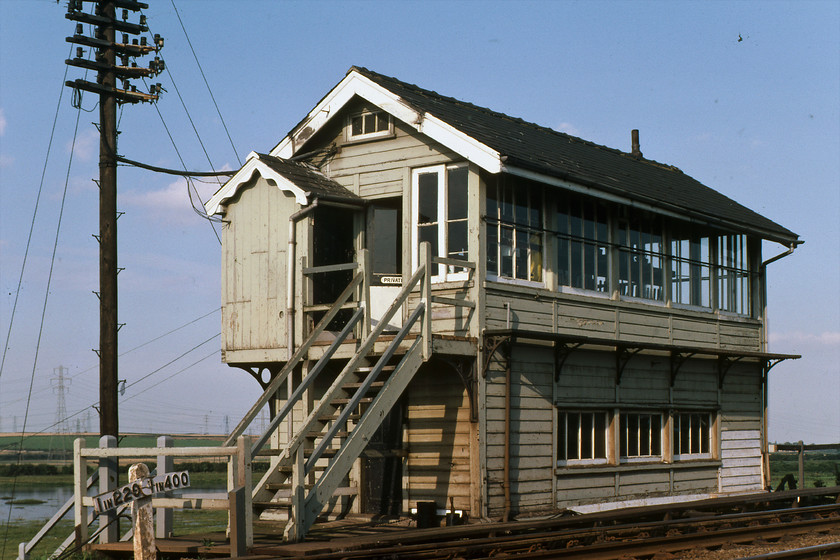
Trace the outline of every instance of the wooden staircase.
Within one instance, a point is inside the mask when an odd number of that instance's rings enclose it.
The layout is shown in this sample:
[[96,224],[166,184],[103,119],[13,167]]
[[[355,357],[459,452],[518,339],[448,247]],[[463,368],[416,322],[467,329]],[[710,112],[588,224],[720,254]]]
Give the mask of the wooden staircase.
[[[430,270],[433,265],[428,244],[421,246],[421,264],[374,328],[359,342],[348,341],[351,334],[362,326],[371,325],[368,307],[362,298],[352,316],[318,361],[310,367],[271,422],[267,430],[252,446],[252,454],[274,454],[271,467],[253,489],[254,515],[274,508],[288,511],[288,519],[284,534],[288,541],[300,541],[333,497],[357,493],[357,489],[348,487],[346,483],[349,472],[388,413],[399,399],[421,366],[432,355]],[[365,275],[364,270],[357,274],[301,346],[275,377],[226,441],[225,446],[243,433],[306,355],[310,347],[340,310],[348,307],[348,301],[359,286],[364,293]],[[303,409],[302,400],[341,345],[356,343],[355,352],[302,422],[295,422],[290,440],[281,449],[262,451],[271,436],[296,407]],[[418,287],[420,291],[420,300],[396,335],[382,336],[385,328],[407,300],[410,293]]]

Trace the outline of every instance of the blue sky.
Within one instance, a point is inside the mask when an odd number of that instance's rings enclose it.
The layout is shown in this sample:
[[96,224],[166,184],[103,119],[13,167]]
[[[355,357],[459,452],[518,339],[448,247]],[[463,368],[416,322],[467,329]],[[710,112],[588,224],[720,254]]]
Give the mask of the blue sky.
[[[189,169],[236,169],[250,150],[269,151],[354,64],[608,146],[629,151],[631,128],[640,129],[642,150],[647,158],[675,165],[693,177],[800,234],[807,243],[769,268],[770,351],[803,354],[802,360],[781,363],[770,372],[770,440],[840,441],[840,54],[840,2],[442,2],[247,2],[174,0],[230,135],[228,139],[170,0],[147,0],[149,29],[166,37],[162,55],[170,71],[157,78],[167,91],[157,105],[126,106],[121,114],[119,151],[126,157],[165,167],[181,167],[174,144]],[[37,431],[55,422],[57,367],[66,367],[70,380],[65,398],[71,429],[84,422],[98,396],[97,358],[91,349],[98,347],[97,256],[97,166],[96,99],[84,96],[72,164],[68,165],[77,113],[63,84],[74,24],[64,17],[66,3],[49,0],[4,0],[0,1],[0,341],[7,350],[0,383],[0,431],[22,428],[31,378],[33,383],[26,431]],[[235,423],[258,395],[258,386],[247,374],[219,363],[220,246],[211,226],[191,210],[183,180],[121,166],[120,181],[120,321],[121,376],[129,385],[120,406],[122,430],[218,432]],[[43,170],[44,182],[10,338],[6,340]],[[67,191],[42,329],[40,324],[65,182]],[[49,160],[45,163],[53,120],[58,115]],[[197,184],[205,199],[218,185]],[[764,259],[785,249],[768,243]],[[83,70],[71,68],[66,79],[83,78]]]

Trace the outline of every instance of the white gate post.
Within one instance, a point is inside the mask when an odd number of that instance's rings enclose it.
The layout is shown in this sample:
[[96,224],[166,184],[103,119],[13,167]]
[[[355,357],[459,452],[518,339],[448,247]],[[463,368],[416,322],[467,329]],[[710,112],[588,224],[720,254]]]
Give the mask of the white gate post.
[[[167,538],[172,534],[173,528],[173,510],[170,508],[157,508],[155,512],[156,514],[156,538],[162,539]],[[157,475],[159,475],[174,471],[174,461],[171,455],[157,455]],[[173,439],[169,436],[160,436],[157,440],[157,448],[169,448],[173,447]],[[164,492],[163,497],[172,497],[172,492]]]

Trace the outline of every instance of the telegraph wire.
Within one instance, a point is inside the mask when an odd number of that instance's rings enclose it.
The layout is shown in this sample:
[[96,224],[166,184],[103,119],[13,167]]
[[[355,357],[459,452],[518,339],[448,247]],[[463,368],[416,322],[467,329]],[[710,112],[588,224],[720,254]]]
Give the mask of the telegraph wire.
[[238,162],[241,168],[242,163],[225,122],[214,96],[192,44],[190,40],[185,27],[175,4],[174,0],[170,0],[175,13],[200,72],[216,110]]
[[[191,325],[219,311],[222,307],[219,307],[199,317],[181,325],[153,338],[119,354],[120,358],[132,352],[144,347]],[[84,374],[99,367],[97,364],[71,375],[69,379],[75,379]],[[25,398],[20,399],[12,400],[1,403],[7,406],[21,401]],[[35,392],[35,394],[41,393],[50,389],[46,388]]]
[[[55,133],[58,118],[64,91],[64,82],[68,76],[69,67],[66,66],[64,76],[61,82],[61,87],[48,144],[38,189],[29,232],[25,249],[18,282],[15,292],[15,296],[10,318],[9,325],[1,361],[0,362],[0,378],[2,378],[2,374],[6,359],[18,303],[32,239],[41,196],[44,187],[45,177]],[[73,47],[71,45],[68,57],[72,54]]]
[[137,380],[125,386],[126,390],[127,389],[137,384],[160,371],[183,357],[204,345],[221,336],[221,333],[218,333],[213,336],[198,344],[156,369]]
[[[197,344],[185,352],[137,380],[131,383],[126,385],[126,389],[133,386],[158,373],[165,368],[220,336],[221,332]],[[25,429],[21,434],[21,438],[19,443],[13,443],[0,447],[0,449],[7,449],[19,444],[21,449],[24,440],[29,438],[46,432],[61,422],[55,422],[39,431],[31,433],[24,437]],[[67,416],[64,420],[69,420],[88,410],[89,408],[98,406],[99,401],[96,402]],[[216,354],[220,350],[214,350],[213,352],[179,371],[176,374],[182,373],[190,368]],[[167,380],[175,375],[174,374],[165,379]]]
[[[30,379],[27,399],[21,432],[18,446],[17,459],[19,465],[22,461],[22,453],[30,407],[32,394],[46,315],[50,292],[50,288],[53,274],[61,228],[62,219],[66,201],[72,165],[80,118],[82,111],[77,108],[74,130],[59,212],[49,270],[45,289],[44,298]],[[5,556],[5,547],[8,540],[8,533],[11,522],[12,507],[10,503],[3,546],[0,556]],[[15,475],[12,482],[11,495],[15,496],[17,475]],[[51,147],[55,126],[55,120],[49,143]],[[59,106],[63,93],[63,91],[59,97]],[[39,188],[38,198],[40,199],[41,189]],[[35,217],[33,215],[33,227]],[[46,171],[46,161],[44,168]],[[27,243],[27,253],[29,244]]]

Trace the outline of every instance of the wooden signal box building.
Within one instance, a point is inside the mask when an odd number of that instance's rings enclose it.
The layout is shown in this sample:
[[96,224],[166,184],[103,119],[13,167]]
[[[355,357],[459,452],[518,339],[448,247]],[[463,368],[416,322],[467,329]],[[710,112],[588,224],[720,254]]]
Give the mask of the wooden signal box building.
[[267,402],[274,421],[254,449],[272,455],[272,469],[254,486],[253,501],[258,514],[287,516],[289,538],[300,538],[319,515],[349,512],[395,515],[430,506],[475,520],[549,514],[564,508],[593,509],[761,490],[768,484],[766,413],[768,370],[787,356],[766,352],[766,268],[761,241],[777,242],[790,252],[800,241],[796,234],[665,164],[643,158],[634,132],[631,153],[612,149],[439,94],[355,66],[269,153],[255,153],[206,205],[208,213],[222,218],[222,346],[224,362],[252,373],[266,391],[230,437],[241,434]]

